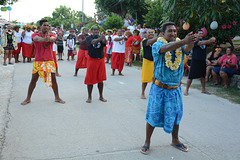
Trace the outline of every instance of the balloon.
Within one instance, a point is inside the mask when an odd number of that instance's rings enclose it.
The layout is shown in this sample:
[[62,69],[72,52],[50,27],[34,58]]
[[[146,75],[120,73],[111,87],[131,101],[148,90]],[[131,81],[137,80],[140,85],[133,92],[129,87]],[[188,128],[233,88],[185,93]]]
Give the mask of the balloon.
[[4,8],[2,7],[1,6],[1,11],[4,11],[2,9]]
[[12,9],[11,5],[10,7],[9,5],[7,8],[8,11],[11,11]]
[[185,22],[183,25],[183,29],[186,30],[188,30],[190,28],[190,24]]
[[213,21],[210,25],[210,27],[213,31],[214,30],[218,28],[218,24],[217,21]]
[[6,12],[4,11],[7,11],[7,7],[3,7],[2,10],[2,11]]
[[208,33],[206,28],[205,27],[203,28],[200,29],[203,31],[203,37],[206,37]]

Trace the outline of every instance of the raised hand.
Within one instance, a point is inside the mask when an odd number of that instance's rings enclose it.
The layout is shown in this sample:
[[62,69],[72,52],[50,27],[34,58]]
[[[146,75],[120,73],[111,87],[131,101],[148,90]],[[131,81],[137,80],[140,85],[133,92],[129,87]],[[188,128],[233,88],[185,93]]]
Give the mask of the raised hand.
[[184,44],[190,44],[195,42],[196,40],[196,38],[194,34],[192,33],[194,32],[191,32],[187,34],[183,40]]

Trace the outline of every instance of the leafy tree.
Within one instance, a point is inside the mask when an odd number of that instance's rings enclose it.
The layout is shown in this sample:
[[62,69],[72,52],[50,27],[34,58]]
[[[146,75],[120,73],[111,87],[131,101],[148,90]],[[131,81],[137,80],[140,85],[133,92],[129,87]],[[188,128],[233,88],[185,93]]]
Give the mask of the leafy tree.
[[161,21],[162,19],[163,10],[162,6],[162,2],[158,1],[154,1],[152,2],[148,2],[146,3],[150,6],[147,7],[148,11],[143,17],[145,18],[144,20],[146,24],[147,27],[153,27],[160,28],[162,23]]
[[145,4],[145,0],[95,0],[96,7],[99,11],[104,13],[110,15],[110,13],[115,13],[121,17],[124,18],[128,12],[131,13],[135,12],[140,11]]
[[105,30],[108,29],[118,28],[122,28],[123,24],[123,22],[122,18],[116,15],[114,15],[110,17],[107,17],[107,20],[103,23],[103,27]]
[[11,5],[16,2],[18,2],[18,0],[11,0],[11,3],[9,3],[9,0],[0,0],[0,5]]
[[[162,16],[162,21],[174,21],[179,27],[179,32],[182,37],[189,31],[184,31],[181,27],[184,22],[189,22],[191,26],[189,30],[195,31],[203,27],[207,28],[208,32],[208,38],[212,36],[216,37],[217,41],[217,45],[228,42],[233,45],[232,41],[232,37],[240,34],[240,20],[239,16],[240,10],[240,4],[239,0],[211,0],[207,1],[197,0],[190,0],[186,1],[178,0],[163,0],[162,7],[164,11]],[[215,30],[210,29],[210,23],[215,20],[218,22],[219,27]],[[224,25],[228,27],[229,28],[225,28]]]
[[[82,21],[82,12],[80,11],[71,10],[71,8],[64,6],[61,5],[60,7],[55,9],[52,14],[52,17],[45,17],[41,19],[47,19],[51,25],[55,27],[60,26],[63,24],[64,28],[68,30],[71,29],[72,29],[71,26],[72,23],[75,29]],[[93,21],[93,18],[89,17],[84,14],[84,22]]]

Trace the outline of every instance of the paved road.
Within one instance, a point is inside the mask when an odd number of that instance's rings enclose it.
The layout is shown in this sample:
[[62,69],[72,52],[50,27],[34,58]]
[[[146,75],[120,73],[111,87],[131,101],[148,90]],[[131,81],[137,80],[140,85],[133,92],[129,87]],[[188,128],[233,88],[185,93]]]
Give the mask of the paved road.
[[[151,151],[150,155],[146,156],[139,153],[140,146],[143,145],[145,134],[145,117],[147,101],[140,99],[141,85],[140,81],[141,71],[139,68],[131,67],[124,67],[123,72],[126,76],[110,76],[111,70],[109,64],[106,64],[107,70],[107,80],[104,84],[104,95],[108,102],[104,103],[98,100],[98,91],[96,86],[94,86],[93,95],[93,103],[88,105],[85,101],[87,98],[87,91],[84,82],[85,70],[80,70],[78,77],[73,77],[75,61],[65,61],[58,62],[61,77],[57,78],[59,86],[60,95],[67,103],[63,105],[55,102],[52,90],[45,87],[43,79],[39,79],[35,90],[32,97],[32,103],[22,107],[20,104],[25,98],[27,93],[27,88],[31,78],[31,74],[32,64],[27,63],[25,64],[21,63],[6,67],[0,67],[5,71],[9,70],[10,80],[13,74],[12,81],[1,78],[1,83],[7,80],[6,84],[3,88],[7,87],[6,97],[1,96],[1,102],[6,102],[0,106],[6,109],[2,114],[5,115],[2,119],[7,122],[2,124],[8,127],[4,130],[3,136],[5,140],[1,156],[1,160],[81,160],[85,159],[96,160],[140,160],[149,159],[154,160],[159,159],[168,160],[225,160],[227,159],[236,160],[240,159],[240,134],[239,120],[240,110],[240,105],[233,104],[228,101],[210,94],[210,96],[202,94],[197,90],[191,89],[189,97],[183,97],[184,105],[184,115],[180,126],[180,138],[191,150],[187,153],[182,152],[170,146],[171,136],[167,134],[161,129],[156,129],[152,138]],[[147,93],[149,92],[150,84],[147,88]]]

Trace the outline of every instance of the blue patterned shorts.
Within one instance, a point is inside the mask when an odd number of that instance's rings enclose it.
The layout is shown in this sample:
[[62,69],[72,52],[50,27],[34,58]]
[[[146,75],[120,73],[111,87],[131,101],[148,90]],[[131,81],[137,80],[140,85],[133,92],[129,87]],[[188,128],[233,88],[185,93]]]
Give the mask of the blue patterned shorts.
[[174,124],[179,125],[180,122],[183,114],[183,108],[182,97],[181,86],[180,86],[176,89],[166,90],[168,89],[161,88],[158,86],[154,84],[152,84],[151,89],[149,94],[149,98],[146,116],[146,120],[151,126],[156,127],[163,127],[164,131],[167,133],[171,133],[173,129]]

